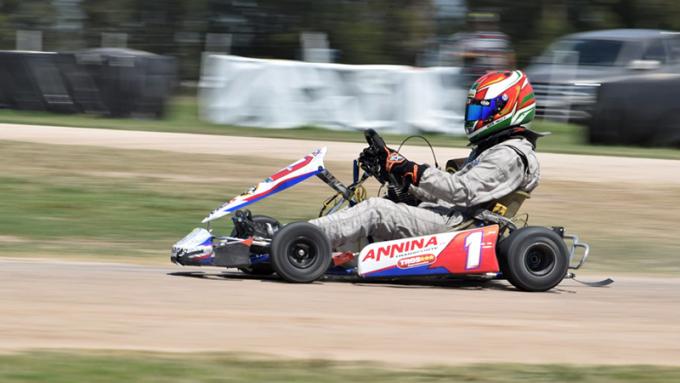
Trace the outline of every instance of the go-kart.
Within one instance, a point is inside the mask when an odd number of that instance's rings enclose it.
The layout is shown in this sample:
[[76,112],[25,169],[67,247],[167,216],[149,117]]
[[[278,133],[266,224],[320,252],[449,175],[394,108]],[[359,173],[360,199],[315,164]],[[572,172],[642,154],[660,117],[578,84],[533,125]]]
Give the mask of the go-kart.
[[[527,219],[515,214],[527,194],[519,192],[480,208],[464,223],[445,232],[387,241],[368,243],[357,251],[333,251],[327,237],[317,226],[307,222],[294,222],[283,226],[274,218],[251,214],[245,207],[316,176],[330,186],[336,194],[324,202],[320,215],[331,214],[348,205],[352,206],[365,198],[364,182],[372,177],[387,185],[387,198],[406,203],[410,199],[396,179],[380,177],[380,164],[355,160],[353,182],[349,185],[342,184],[324,165],[325,148],[321,148],[284,168],[211,212],[202,222],[207,227],[195,229],[172,247],[171,262],[182,265],[236,268],[250,275],[267,275],[275,273],[285,281],[301,283],[312,282],[328,274],[352,275],[364,279],[419,277],[493,279],[506,279],[518,289],[526,291],[546,291],[556,286],[566,277],[574,275],[568,269],[579,269],[589,256],[589,246],[573,235],[567,235],[562,227],[527,226]],[[230,235],[215,235],[209,223],[231,214],[234,228]],[[385,143],[376,132],[369,130],[364,133],[369,146],[364,152],[373,153],[384,150]],[[446,166],[455,168],[455,161]],[[576,249],[582,249],[579,256]]]

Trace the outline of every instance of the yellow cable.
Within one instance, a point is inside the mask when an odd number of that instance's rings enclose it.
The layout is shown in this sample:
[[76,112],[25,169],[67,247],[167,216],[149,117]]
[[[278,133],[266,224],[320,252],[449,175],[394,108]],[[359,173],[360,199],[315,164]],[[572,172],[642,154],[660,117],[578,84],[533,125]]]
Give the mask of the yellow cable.
[[[358,186],[354,191],[352,198],[355,203],[359,203],[365,200],[367,195],[366,189],[362,186]],[[324,216],[326,211],[331,205],[336,206],[337,204],[337,198],[342,196],[341,192],[336,194],[332,196],[323,202],[323,207],[322,207],[320,216]],[[343,204],[347,201],[343,201],[342,204]]]
[[366,198],[367,192],[364,186],[362,185],[355,189],[353,197],[354,197],[354,202],[359,203],[365,200]]

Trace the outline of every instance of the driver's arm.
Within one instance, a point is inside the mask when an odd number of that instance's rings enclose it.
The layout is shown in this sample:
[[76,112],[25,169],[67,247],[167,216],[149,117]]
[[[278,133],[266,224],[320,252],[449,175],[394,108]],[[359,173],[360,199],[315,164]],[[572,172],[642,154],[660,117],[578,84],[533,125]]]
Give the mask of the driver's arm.
[[[415,187],[411,187],[409,190],[410,193],[420,201],[425,202],[438,202],[439,198],[436,197],[430,193],[421,188]],[[448,174],[452,174],[459,171],[463,168],[467,158],[463,157],[464,158],[456,158],[448,160],[446,164],[446,169],[445,169]]]
[[424,171],[417,186],[410,185],[410,192],[420,199],[433,202],[439,200],[461,207],[470,207],[494,200],[509,194],[521,185],[524,175],[524,169],[521,159],[511,148],[501,146],[490,150],[477,163],[469,164],[459,171],[452,174],[430,167]]
[[[417,187],[412,185],[410,185],[408,192],[418,200],[422,202],[437,202],[441,199],[430,193],[421,187]],[[428,174],[429,167],[424,173],[424,174]],[[438,170],[437,168],[433,170]]]

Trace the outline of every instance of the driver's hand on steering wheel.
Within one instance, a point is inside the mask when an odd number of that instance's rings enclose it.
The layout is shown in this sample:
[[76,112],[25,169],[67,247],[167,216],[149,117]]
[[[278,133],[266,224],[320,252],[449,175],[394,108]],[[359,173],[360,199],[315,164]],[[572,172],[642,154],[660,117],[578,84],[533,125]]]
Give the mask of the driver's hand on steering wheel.
[[384,168],[386,173],[394,177],[401,186],[405,189],[410,185],[418,186],[421,177],[428,165],[424,164],[420,165],[403,157],[400,153],[386,146],[385,147],[386,156]]
[[366,171],[372,174],[382,183],[390,181],[390,175],[394,176],[393,178],[402,188],[406,188],[410,185],[418,186],[422,174],[428,166],[424,164],[420,165],[408,160],[395,150],[385,146],[380,150],[376,150],[370,147],[367,148],[360,154],[359,159]]
[[361,168],[369,174],[375,177],[382,183],[387,182],[388,179],[384,170],[385,158],[384,151],[375,149],[371,147],[367,147],[360,153],[359,157],[359,161]]

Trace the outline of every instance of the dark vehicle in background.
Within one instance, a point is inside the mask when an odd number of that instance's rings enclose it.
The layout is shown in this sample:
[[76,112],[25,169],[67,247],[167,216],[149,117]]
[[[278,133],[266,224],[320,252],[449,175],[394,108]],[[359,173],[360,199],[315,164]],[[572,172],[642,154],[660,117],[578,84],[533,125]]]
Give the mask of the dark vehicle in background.
[[527,68],[526,72],[533,85],[537,102],[537,116],[560,121],[588,124],[592,117],[600,87],[606,83],[629,80],[635,77],[648,77],[654,74],[680,74],[680,33],[660,30],[636,29],[614,29],[571,34],[561,38],[554,43]]
[[611,82],[603,83],[599,90],[592,118],[588,121],[587,137],[589,142],[595,144],[608,144],[646,146],[662,146],[680,148],[680,115],[678,111],[678,94],[680,90],[680,74],[656,73],[652,73],[642,76],[638,76]]

